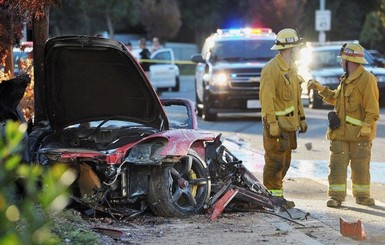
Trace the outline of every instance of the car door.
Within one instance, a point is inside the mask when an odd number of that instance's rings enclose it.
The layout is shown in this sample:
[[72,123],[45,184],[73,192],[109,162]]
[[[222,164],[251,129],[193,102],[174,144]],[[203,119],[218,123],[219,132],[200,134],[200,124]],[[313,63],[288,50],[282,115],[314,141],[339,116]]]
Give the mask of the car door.
[[191,100],[183,98],[178,99],[161,99],[162,106],[168,118],[169,122],[170,129],[198,129],[198,124],[194,104]]
[[152,84],[155,89],[169,88],[173,88],[176,84],[176,78],[178,74],[178,68],[175,64],[175,58],[172,49],[167,48],[161,49],[154,52],[151,56],[152,64],[150,67],[150,80]]

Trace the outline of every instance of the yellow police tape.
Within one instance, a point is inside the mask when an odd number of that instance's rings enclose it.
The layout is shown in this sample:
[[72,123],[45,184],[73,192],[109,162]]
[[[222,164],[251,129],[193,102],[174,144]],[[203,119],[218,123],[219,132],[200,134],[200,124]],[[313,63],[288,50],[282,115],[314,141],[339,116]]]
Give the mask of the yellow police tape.
[[142,59],[137,60],[141,63],[161,63],[168,64],[172,63],[177,64],[189,64],[194,65],[195,63],[191,61],[176,60],[173,62],[172,62],[169,60],[159,60],[143,59]]

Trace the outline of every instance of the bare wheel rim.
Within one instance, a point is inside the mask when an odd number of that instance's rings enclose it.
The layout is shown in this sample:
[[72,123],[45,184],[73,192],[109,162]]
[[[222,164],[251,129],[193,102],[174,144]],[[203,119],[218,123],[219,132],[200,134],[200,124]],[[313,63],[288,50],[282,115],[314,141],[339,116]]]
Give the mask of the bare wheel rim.
[[185,211],[194,210],[204,204],[201,202],[205,202],[206,192],[207,194],[209,182],[208,177],[205,173],[205,170],[197,158],[191,155],[187,155],[187,156],[181,159],[181,161],[175,164],[170,168],[169,172],[170,188],[170,192],[172,199],[173,203],[180,209]]

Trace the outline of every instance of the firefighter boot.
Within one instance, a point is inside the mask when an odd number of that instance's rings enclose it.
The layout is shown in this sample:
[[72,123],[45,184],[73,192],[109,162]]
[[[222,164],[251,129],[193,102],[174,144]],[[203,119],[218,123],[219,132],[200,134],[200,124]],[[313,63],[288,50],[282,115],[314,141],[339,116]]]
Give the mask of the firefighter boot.
[[327,207],[340,207],[342,202],[338,200],[332,198],[328,198],[330,199],[327,201]]
[[295,207],[295,205],[294,201],[291,201],[285,199],[285,198],[284,199],[286,202],[287,203],[283,206],[287,209],[290,209]]
[[375,205],[375,200],[373,198],[367,197],[357,197],[356,199],[356,203],[362,205],[368,206]]

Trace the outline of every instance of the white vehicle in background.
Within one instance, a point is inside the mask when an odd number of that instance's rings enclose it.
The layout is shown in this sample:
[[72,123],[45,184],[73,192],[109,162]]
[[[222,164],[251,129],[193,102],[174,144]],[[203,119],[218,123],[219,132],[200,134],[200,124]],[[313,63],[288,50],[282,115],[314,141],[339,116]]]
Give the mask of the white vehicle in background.
[[[327,86],[332,89],[336,89],[340,83],[339,79],[344,71],[340,64],[340,60],[339,55],[342,45],[347,42],[353,42],[351,41],[336,41],[321,44],[317,43],[308,43],[301,51],[302,53],[301,58],[298,62],[299,74],[303,77],[305,81],[302,85],[302,98],[304,105],[308,105],[309,108],[315,109],[322,108],[327,104],[323,101],[321,96],[316,91],[307,89],[308,81],[312,79],[319,81],[322,85]],[[369,71],[376,76],[380,95],[380,103],[383,107],[385,104],[385,68],[378,66],[380,64],[375,61],[373,57],[368,50],[364,50],[364,56],[368,63],[369,64],[364,64],[365,69]]]
[[[153,87],[159,92],[166,91],[170,89],[175,92],[179,91],[180,85],[180,77],[179,79],[180,74],[178,66],[175,63],[175,56],[173,50],[170,48],[163,48],[158,50],[157,50],[151,54],[151,62],[149,76],[150,81]],[[139,49],[135,49],[130,52],[138,59],[140,59],[139,54],[141,50]]]

